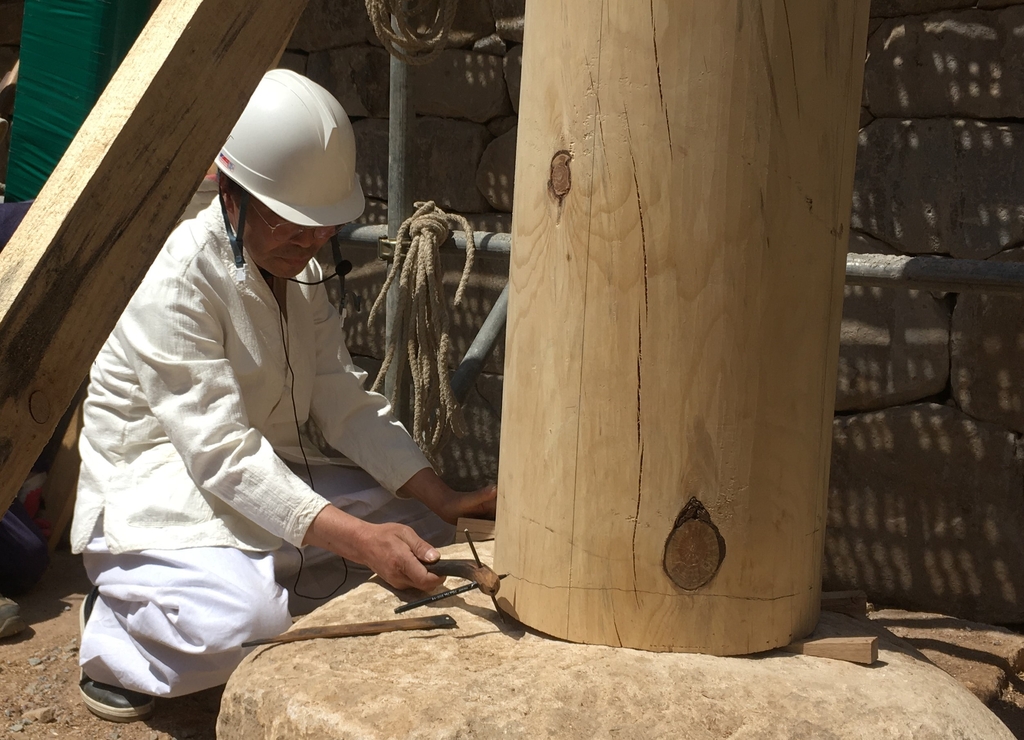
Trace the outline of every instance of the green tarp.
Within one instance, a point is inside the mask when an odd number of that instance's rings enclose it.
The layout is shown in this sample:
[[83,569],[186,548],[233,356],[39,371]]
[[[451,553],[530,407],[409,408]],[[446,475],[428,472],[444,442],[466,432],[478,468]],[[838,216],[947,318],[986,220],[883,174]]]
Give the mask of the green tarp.
[[5,199],[12,202],[31,199],[35,197],[63,154],[147,20],[152,0],[25,0],[20,52],[21,64],[14,112]]

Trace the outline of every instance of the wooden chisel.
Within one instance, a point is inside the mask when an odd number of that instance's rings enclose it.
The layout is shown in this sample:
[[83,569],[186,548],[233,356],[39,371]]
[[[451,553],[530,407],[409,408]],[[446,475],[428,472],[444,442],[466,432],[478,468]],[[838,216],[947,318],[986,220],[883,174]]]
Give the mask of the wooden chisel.
[[426,617],[408,618],[330,626],[315,627],[293,630],[271,638],[250,641],[242,643],[241,647],[246,648],[262,645],[292,642],[315,639],[374,635],[388,632],[408,630],[431,630],[457,627],[456,621],[449,615],[443,614]]

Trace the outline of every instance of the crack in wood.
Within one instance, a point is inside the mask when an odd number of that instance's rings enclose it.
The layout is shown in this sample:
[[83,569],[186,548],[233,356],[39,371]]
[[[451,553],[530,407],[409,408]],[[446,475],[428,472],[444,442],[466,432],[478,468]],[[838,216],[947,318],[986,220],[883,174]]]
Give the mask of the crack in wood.
[[665,105],[660,62],[657,43],[657,31],[654,14],[654,0],[650,0],[651,31],[655,66],[657,74],[659,97],[666,125],[669,147],[670,159],[672,156],[672,143],[671,128],[667,108]]

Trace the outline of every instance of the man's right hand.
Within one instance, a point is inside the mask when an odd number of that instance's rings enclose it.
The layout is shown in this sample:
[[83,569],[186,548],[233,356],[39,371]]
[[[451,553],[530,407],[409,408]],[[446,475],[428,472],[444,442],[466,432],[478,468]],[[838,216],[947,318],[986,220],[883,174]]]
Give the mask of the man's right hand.
[[330,505],[323,508],[314,519],[306,533],[303,544],[317,546],[370,568],[393,587],[400,589],[432,590],[443,583],[444,579],[428,572],[425,565],[439,560],[441,554],[428,543],[420,538],[411,527],[395,523],[371,524],[345,513],[336,507]]

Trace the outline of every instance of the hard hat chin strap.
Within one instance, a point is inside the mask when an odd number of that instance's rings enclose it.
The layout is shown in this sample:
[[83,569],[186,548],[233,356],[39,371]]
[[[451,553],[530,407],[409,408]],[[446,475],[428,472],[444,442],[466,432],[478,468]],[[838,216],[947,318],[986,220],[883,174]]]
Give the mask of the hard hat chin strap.
[[237,282],[244,282],[246,278],[246,266],[243,253],[243,238],[245,219],[250,196],[246,190],[241,191],[238,223],[240,228],[236,231],[232,227],[227,212],[223,190],[219,190],[218,197],[228,239],[233,253],[235,266],[235,277]]

